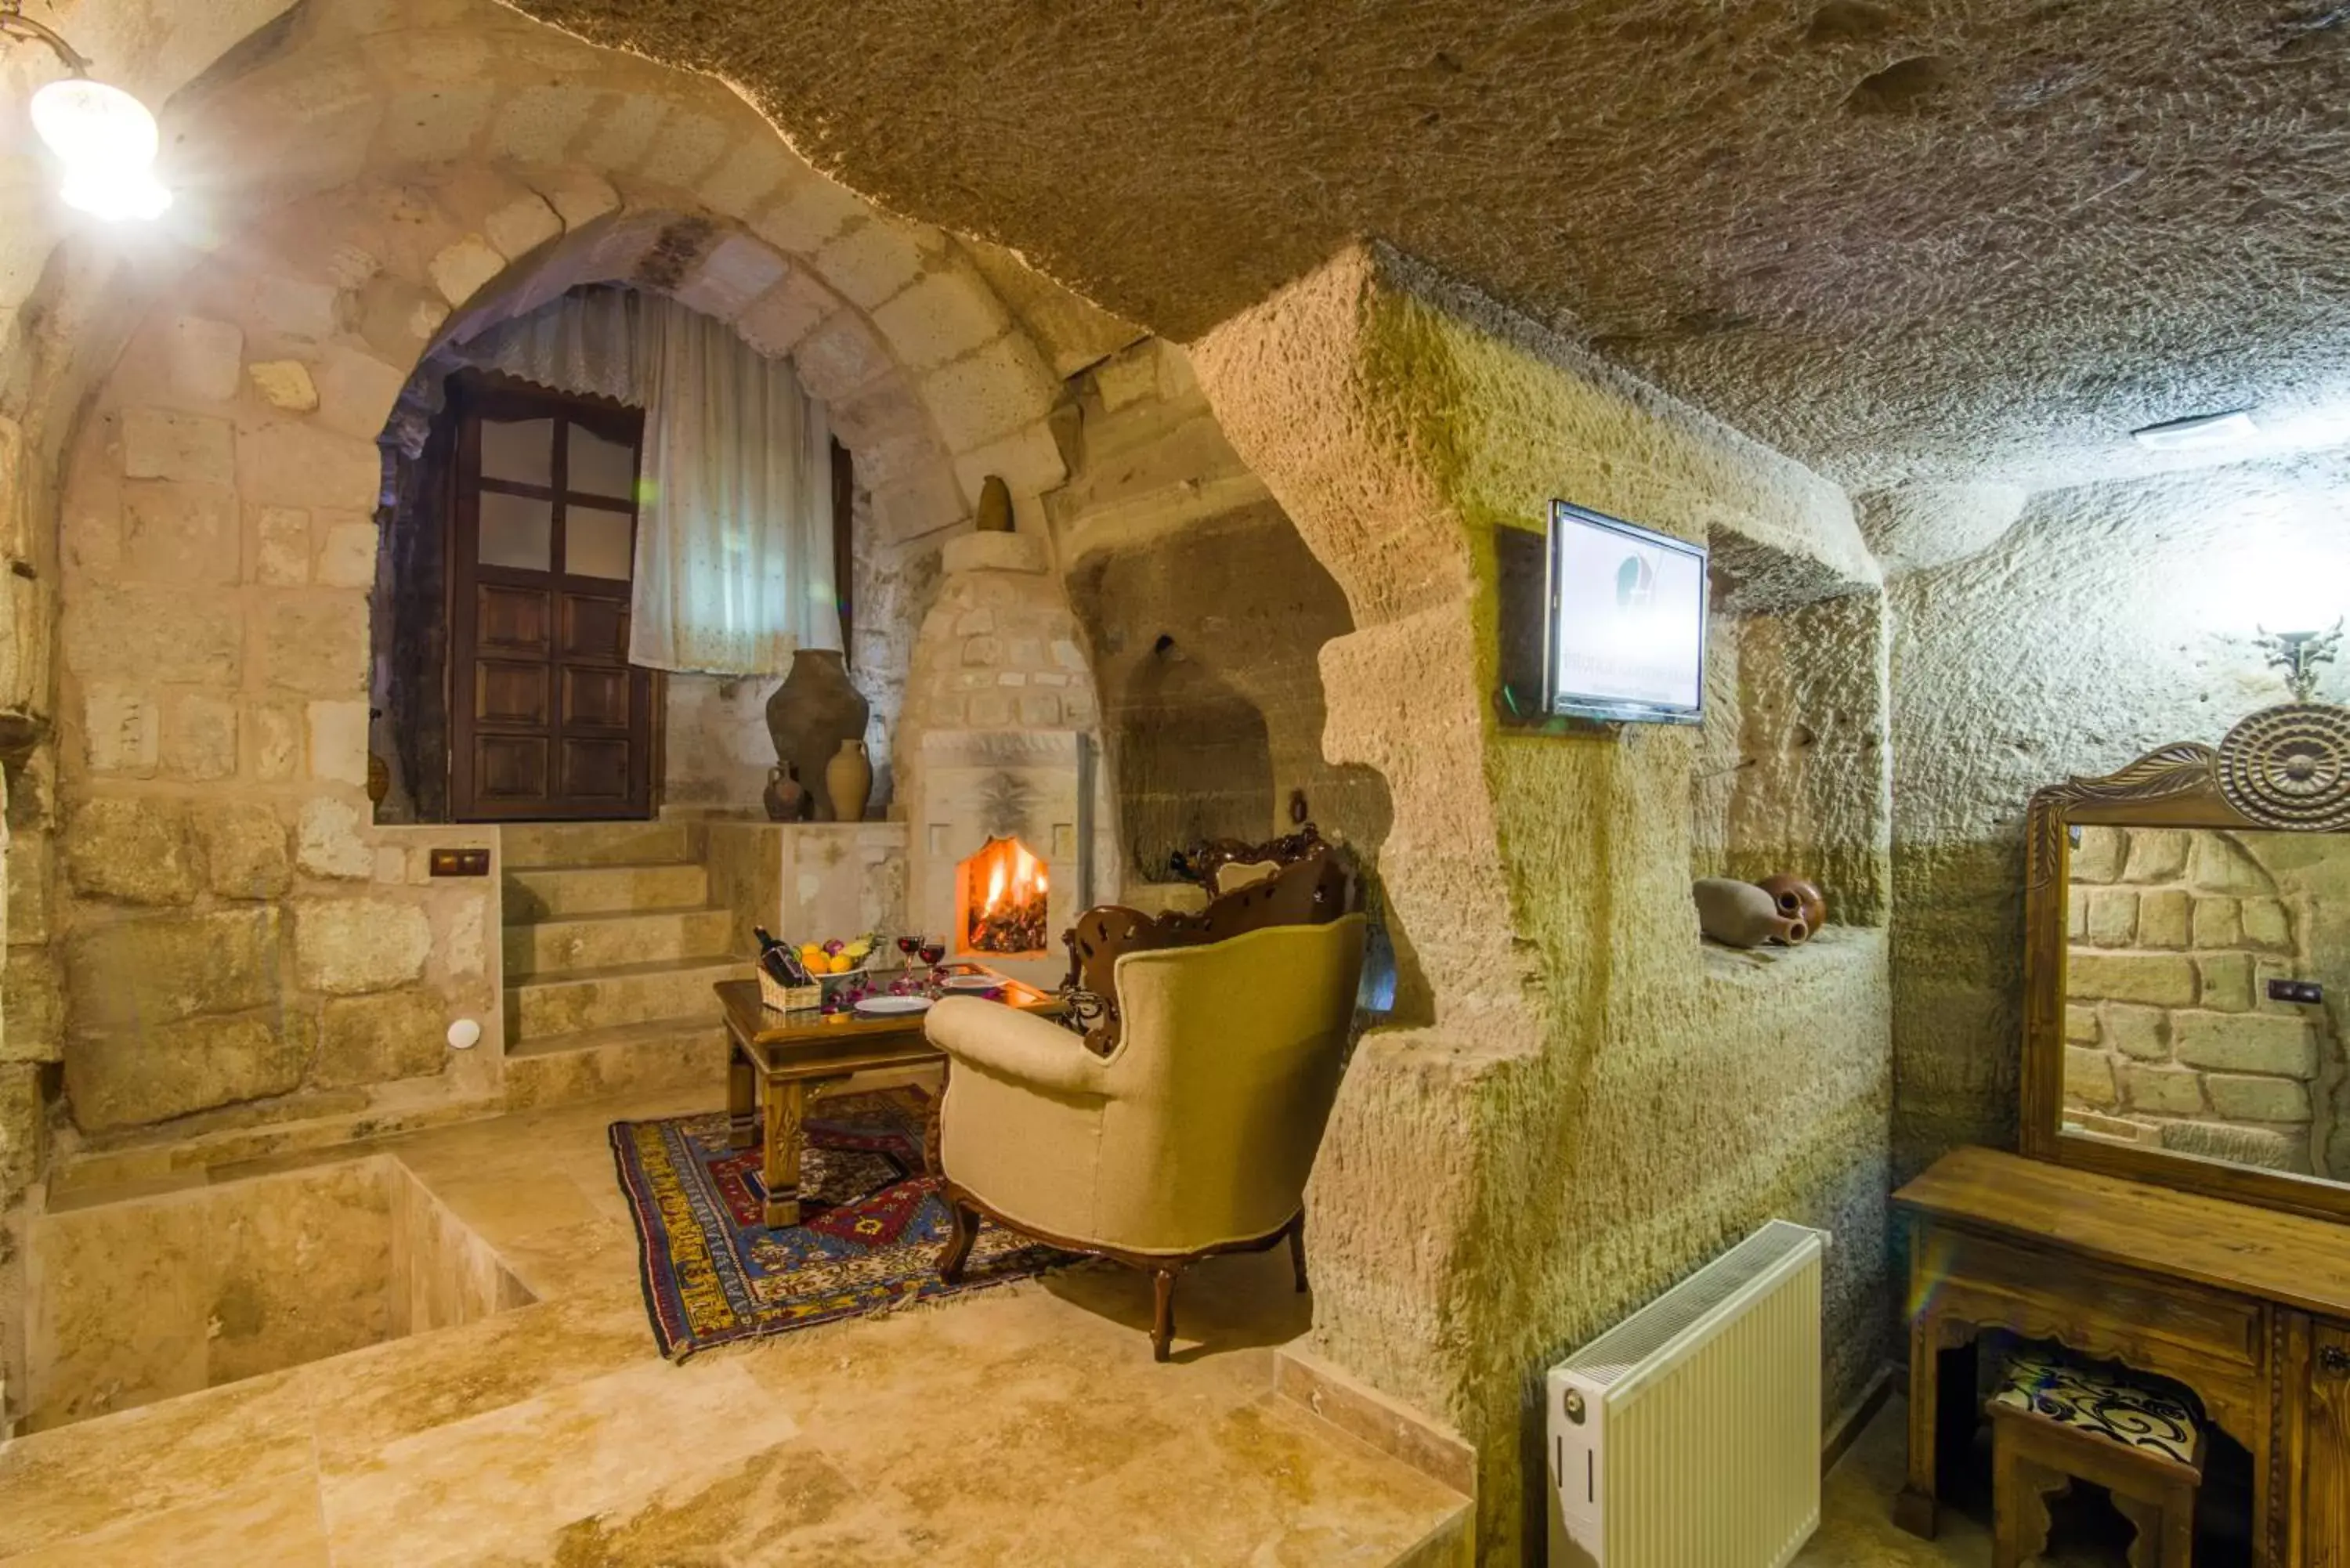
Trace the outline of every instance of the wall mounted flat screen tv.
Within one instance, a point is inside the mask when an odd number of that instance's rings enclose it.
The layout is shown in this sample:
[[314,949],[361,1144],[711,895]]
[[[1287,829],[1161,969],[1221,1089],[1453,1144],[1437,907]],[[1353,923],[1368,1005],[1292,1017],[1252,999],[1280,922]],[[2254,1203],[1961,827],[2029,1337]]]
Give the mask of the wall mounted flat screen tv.
[[1701,722],[1708,590],[1708,556],[1706,548],[1555,500],[1551,509],[1547,550],[1544,705],[1548,713],[1603,721],[1696,723]]

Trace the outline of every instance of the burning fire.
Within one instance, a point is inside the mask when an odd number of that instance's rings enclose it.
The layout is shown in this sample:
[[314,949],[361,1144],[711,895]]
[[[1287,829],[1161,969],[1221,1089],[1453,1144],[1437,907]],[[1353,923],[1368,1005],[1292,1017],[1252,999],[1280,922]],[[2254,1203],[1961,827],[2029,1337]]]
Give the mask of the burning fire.
[[963,948],[967,950],[1008,953],[1044,951],[1049,883],[1044,864],[1016,839],[993,839],[962,867],[965,911]]

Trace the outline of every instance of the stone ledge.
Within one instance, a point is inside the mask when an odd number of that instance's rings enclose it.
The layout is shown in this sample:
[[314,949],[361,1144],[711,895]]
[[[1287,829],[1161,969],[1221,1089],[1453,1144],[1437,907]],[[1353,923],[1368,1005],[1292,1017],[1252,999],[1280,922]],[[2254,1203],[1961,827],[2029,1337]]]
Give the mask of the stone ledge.
[[1277,1348],[1274,1357],[1274,1393],[1307,1410],[1323,1421],[1471,1500],[1476,1490],[1476,1449],[1459,1433],[1358,1380],[1329,1362],[1296,1345]]
[[1049,562],[1043,539],[1035,536],[1013,533],[969,533],[948,539],[941,551],[942,570],[949,576],[969,571],[997,570],[1035,575],[1046,572]]
[[1804,979],[1856,966],[1884,966],[1887,959],[1887,933],[1882,927],[1840,925],[1831,922],[1801,946],[1740,949],[1701,940],[1703,974],[1708,982],[1741,984],[1799,983]]

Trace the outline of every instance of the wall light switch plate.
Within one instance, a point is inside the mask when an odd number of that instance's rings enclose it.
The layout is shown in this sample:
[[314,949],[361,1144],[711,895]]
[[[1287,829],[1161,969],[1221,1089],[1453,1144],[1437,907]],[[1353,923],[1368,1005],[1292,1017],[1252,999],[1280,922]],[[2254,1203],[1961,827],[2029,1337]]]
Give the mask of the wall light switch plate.
[[2320,982],[2287,979],[2270,979],[2265,989],[2270,1000],[2289,1003],[2319,1004],[2324,1001],[2324,988]]
[[486,877],[490,868],[490,849],[484,847],[435,847],[430,851],[429,875],[433,877]]

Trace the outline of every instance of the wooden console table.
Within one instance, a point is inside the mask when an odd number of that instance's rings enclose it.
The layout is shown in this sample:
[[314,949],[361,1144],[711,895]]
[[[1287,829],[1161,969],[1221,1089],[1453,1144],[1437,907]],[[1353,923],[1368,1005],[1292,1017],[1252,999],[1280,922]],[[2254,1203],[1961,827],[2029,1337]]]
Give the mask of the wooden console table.
[[2255,1492],[2254,1561],[2267,1568],[2350,1568],[2350,1227],[1970,1147],[1952,1152],[1894,1197],[1913,1218],[1909,1292],[1908,1480],[1895,1508],[1896,1522],[1914,1533],[1931,1537],[1937,1525],[1937,1461],[1942,1447],[1970,1432],[1976,1415],[1971,1380],[1958,1391],[1979,1334],[2001,1329],[2173,1379],[2195,1391],[2210,1420],[2251,1453]]
[[[764,1008],[755,980],[720,981],[714,988],[723,1009],[729,1041],[729,1104],[732,1147],[744,1149],[763,1141],[755,1107],[764,1107],[763,1184],[766,1193],[764,1220],[770,1228],[798,1224],[801,1131],[809,1100],[839,1088],[857,1074],[943,1064],[947,1058],[926,1040],[923,1014],[869,1017],[850,1012],[777,1012]],[[1002,976],[1003,1004],[1050,1015],[1065,1010],[1061,999]],[[959,972],[980,972],[978,966],[962,963]]]

